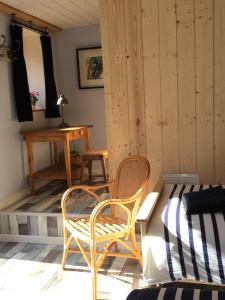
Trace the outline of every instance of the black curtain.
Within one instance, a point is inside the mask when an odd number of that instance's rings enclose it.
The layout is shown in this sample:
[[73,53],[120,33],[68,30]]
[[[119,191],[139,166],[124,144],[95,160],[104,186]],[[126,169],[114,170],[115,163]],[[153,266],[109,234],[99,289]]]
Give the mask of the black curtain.
[[45,114],[46,118],[56,118],[60,116],[59,109],[58,105],[56,104],[57,102],[57,95],[55,82],[54,78],[53,63],[52,57],[51,40],[49,36],[42,36],[40,37],[41,41],[44,67],[45,81],[46,101],[46,110]]
[[29,121],[33,121],[33,118],[31,102],[29,91],[29,87],[28,83],[26,67],[23,52],[23,48],[22,27],[15,25],[10,25],[10,32],[11,36],[12,50],[18,50],[13,52],[13,63],[12,61],[13,74],[14,94],[16,106],[17,114],[19,122]]

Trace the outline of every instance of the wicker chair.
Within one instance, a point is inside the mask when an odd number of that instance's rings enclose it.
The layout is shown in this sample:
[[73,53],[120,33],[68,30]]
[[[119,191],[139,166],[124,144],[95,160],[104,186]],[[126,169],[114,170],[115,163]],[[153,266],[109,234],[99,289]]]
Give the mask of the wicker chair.
[[[97,273],[102,264],[107,256],[124,257],[136,259],[142,264],[142,257],[136,241],[135,230],[135,219],[142,199],[146,192],[150,171],[150,166],[148,160],[140,156],[131,156],[121,162],[117,171],[116,179],[112,184],[112,199],[101,201],[99,197],[93,191],[100,187],[74,186],[68,189],[64,194],[62,200],[62,208],[64,225],[64,249],[62,263],[62,267],[64,270],[68,253],[76,253],[81,252],[84,258],[91,270],[92,274],[92,291],[93,295],[92,299],[95,300],[97,292]],[[73,219],[69,219],[66,209],[66,203],[71,197],[73,190],[82,189],[93,196],[99,202],[92,212],[90,217],[86,217]],[[114,208],[119,208],[125,213],[125,218],[121,218],[116,215],[117,209]],[[102,214],[107,206],[110,206],[110,215]],[[119,244],[128,251],[126,253],[120,252],[118,246]],[[70,245],[74,240],[79,247],[75,248]],[[97,245],[104,243],[106,244],[98,250]],[[90,250],[85,250],[88,245]],[[131,244],[126,243],[130,240]],[[100,186],[105,187],[106,185]]]

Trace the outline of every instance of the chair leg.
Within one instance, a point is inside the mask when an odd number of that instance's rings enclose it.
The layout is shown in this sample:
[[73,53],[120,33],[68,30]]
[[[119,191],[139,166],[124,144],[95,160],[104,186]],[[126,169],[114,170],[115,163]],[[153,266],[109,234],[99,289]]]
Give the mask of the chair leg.
[[116,241],[112,243],[108,249],[109,251],[113,246],[114,248],[116,253],[117,251],[117,254],[119,250],[118,247],[118,243]]
[[93,269],[92,271],[92,300],[97,300],[97,271],[96,273]]
[[68,249],[67,245],[68,241],[68,233],[66,228],[65,225],[63,229],[64,231],[64,247],[62,261],[62,268],[64,271],[66,262],[67,261]]
[[119,252],[118,243],[116,241],[114,245],[115,249],[115,252],[119,253],[117,252]]
[[80,184],[84,183],[83,182],[84,173],[85,165],[85,160],[83,156],[81,162],[80,178]]
[[[101,160],[102,169],[104,181],[106,184],[107,182],[106,167],[106,162],[104,157],[102,157]],[[106,192],[109,193],[109,190],[107,186],[106,188]]]
[[88,162],[88,166],[89,180],[89,185],[91,185],[92,181],[92,160],[89,160]]
[[97,300],[97,275],[96,258],[96,246],[94,245],[90,247],[91,255],[91,265],[92,281],[92,300]]
[[68,250],[64,248],[62,260],[62,270],[65,270],[65,266],[67,258],[68,252]]

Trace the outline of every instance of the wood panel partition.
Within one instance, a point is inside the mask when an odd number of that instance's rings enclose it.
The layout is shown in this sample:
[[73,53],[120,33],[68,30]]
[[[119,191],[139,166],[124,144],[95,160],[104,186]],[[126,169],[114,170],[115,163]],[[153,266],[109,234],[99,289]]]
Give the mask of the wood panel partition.
[[112,177],[119,162],[128,154],[137,154],[146,155],[151,164],[151,179],[153,183],[161,173],[199,173],[201,183],[225,183],[225,177],[225,117],[225,20],[225,5],[223,0],[100,0],[102,41],[103,49],[107,135],[110,154],[110,173]]

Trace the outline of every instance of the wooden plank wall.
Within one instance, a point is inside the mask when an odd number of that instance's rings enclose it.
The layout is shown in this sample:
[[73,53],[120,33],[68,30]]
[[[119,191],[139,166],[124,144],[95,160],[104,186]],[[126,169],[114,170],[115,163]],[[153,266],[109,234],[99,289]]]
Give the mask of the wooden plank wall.
[[215,147],[214,149],[215,161],[214,165],[215,169],[215,182],[225,182],[225,163],[224,165],[225,157],[225,140],[224,136],[225,130],[225,86],[224,82],[225,74],[225,1],[218,0],[214,0],[214,64],[214,133],[215,131],[214,138]]
[[129,154],[137,154],[146,155],[151,164],[151,179],[153,183],[161,173],[199,173],[201,183],[225,183],[225,83],[225,2],[220,0],[100,0],[104,68],[107,132],[110,155],[111,176],[114,176],[116,168],[120,160]]
[[114,177],[116,168],[121,160],[131,153],[140,154],[146,156],[145,114],[143,73],[142,50],[141,13],[141,1],[126,0],[124,1],[119,0],[107,1],[104,0],[100,2],[101,8],[101,22],[102,44],[104,65],[105,91],[105,100],[107,124],[107,133],[109,153],[110,157],[109,162],[110,177]]

